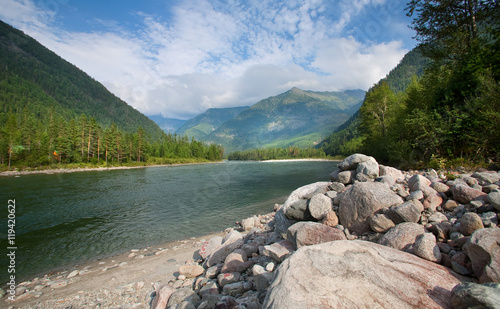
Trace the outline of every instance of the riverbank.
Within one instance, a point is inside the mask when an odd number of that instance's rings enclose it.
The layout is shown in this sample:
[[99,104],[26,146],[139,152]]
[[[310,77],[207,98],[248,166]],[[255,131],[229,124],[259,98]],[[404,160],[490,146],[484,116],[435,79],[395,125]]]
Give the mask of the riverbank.
[[3,297],[0,301],[12,306],[11,308],[96,308],[145,308],[149,306],[150,296],[155,286],[167,283],[176,278],[178,268],[188,260],[199,259],[197,252],[205,241],[217,236],[222,236],[224,232],[172,242],[157,246],[140,249],[132,249],[126,253],[80,265],[76,265],[63,271],[52,273],[18,284],[16,291],[19,293],[15,302],[9,302],[7,296]]
[[125,166],[93,167],[71,168],[55,168],[41,169],[14,171],[4,171],[0,172],[0,176],[20,176],[34,174],[51,174],[72,173],[76,172],[99,171],[122,170],[132,169],[136,169],[152,167],[164,167],[173,166],[192,165],[211,164],[222,163],[225,161],[214,161],[212,162],[190,162],[184,163],[162,164],[147,165],[133,166]]
[[340,161],[336,158],[337,159],[321,159],[311,158],[309,159],[306,158],[302,159],[282,159],[264,160],[259,162],[272,162],[270,163],[277,162],[314,162],[333,161]]

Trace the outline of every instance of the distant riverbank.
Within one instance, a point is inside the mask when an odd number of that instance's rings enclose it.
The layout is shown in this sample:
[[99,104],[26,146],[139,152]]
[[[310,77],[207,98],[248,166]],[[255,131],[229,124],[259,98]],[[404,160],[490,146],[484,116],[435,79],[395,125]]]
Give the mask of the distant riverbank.
[[317,159],[313,158],[309,159],[305,158],[306,159],[282,159],[264,160],[260,162],[303,162],[328,161],[338,161],[338,159]]
[[49,168],[43,169],[38,169],[20,170],[4,171],[0,172],[0,176],[18,176],[34,174],[50,174],[71,173],[76,172],[99,171],[122,170],[143,168],[152,167],[172,166],[206,164],[221,163],[225,161],[208,161],[206,162],[189,162],[183,163],[161,164],[148,165],[126,166],[111,166],[89,167],[80,167],[76,168],[66,167]]

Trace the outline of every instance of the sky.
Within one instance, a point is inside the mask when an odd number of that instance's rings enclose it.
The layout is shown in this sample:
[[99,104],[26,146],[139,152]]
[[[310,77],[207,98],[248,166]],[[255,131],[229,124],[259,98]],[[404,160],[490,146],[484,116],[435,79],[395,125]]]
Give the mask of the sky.
[[316,91],[340,91],[350,89],[368,89],[393,69],[408,51],[415,47],[414,33],[408,26],[412,21],[405,14],[405,1],[393,0],[147,0],[0,0],[0,19],[23,31],[100,82],[113,93],[146,115],[161,115],[166,118],[189,119],[209,108],[253,105],[262,99],[282,93],[294,87]]

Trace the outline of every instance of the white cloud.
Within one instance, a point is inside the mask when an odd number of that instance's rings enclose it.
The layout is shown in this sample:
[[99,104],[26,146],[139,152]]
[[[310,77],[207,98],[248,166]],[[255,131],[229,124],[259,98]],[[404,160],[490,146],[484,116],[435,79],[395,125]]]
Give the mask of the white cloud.
[[201,0],[185,1],[172,8],[170,20],[163,20],[160,13],[152,16],[142,12],[135,13],[143,22],[135,33],[121,29],[118,21],[98,20],[102,24],[115,25],[96,32],[70,32],[54,26],[53,20],[57,19],[57,10],[44,10],[27,0],[0,0],[0,18],[24,30],[42,43],[98,80],[118,96],[147,115],[160,114],[167,117],[189,118],[211,107],[224,107],[249,105],[269,96],[278,94],[294,87],[305,89],[326,91],[359,88],[366,89],[390,71],[406,53],[400,41],[362,43],[353,37],[345,34],[345,28],[359,14],[368,7],[380,4],[386,0],[371,0],[341,1],[337,6],[326,0],[286,1],[248,1],[243,4],[237,1]]

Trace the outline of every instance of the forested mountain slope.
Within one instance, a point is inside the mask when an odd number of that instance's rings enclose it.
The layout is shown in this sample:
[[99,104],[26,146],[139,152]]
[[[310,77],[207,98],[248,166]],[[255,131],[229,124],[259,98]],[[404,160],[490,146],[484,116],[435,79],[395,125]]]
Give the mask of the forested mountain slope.
[[260,148],[297,146],[303,148],[312,146],[322,140],[326,135],[348,119],[352,114],[356,112],[363,100],[365,92],[361,90],[352,90],[341,92],[317,92],[300,90],[296,87],[284,93],[262,100],[242,112],[234,118],[224,123],[216,130],[206,136],[202,140],[223,145],[227,154],[233,151]]
[[[158,125],[107,90],[104,86],[76,67],[49,50],[27,35],[0,20],[0,113],[4,114],[10,112],[20,114],[26,109],[28,114],[33,114],[38,118],[45,118],[57,115],[62,117],[66,120],[85,114],[89,118],[94,117],[97,123],[103,127],[108,127],[113,123],[120,129],[126,132],[135,132],[140,126],[154,139],[160,138],[162,132]],[[0,123],[5,122],[5,118],[0,116]]]
[[175,132],[179,135],[185,135],[190,138],[194,138],[198,140],[202,139],[206,136],[220,127],[223,123],[236,117],[240,113],[244,110],[248,108],[248,106],[243,107],[223,108],[211,108],[199,115],[187,121]]

